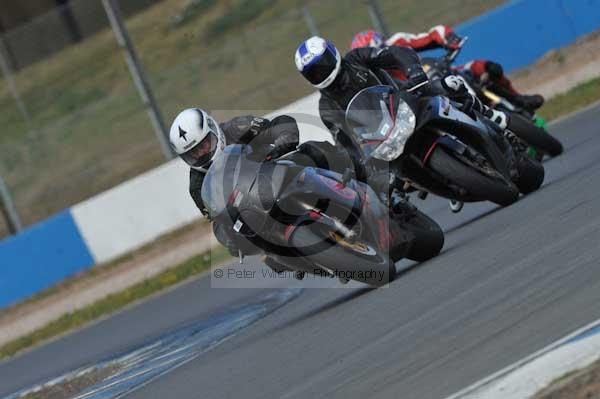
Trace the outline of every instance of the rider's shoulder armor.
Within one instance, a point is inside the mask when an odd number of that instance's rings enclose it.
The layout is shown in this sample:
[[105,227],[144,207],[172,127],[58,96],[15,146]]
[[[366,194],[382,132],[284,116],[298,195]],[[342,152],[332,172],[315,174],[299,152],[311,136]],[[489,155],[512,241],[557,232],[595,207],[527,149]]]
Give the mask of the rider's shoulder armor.
[[227,144],[231,144],[235,143],[246,144],[253,138],[260,133],[263,128],[268,125],[268,120],[250,115],[242,116],[235,117],[228,121],[221,124],[220,126],[225,136]]

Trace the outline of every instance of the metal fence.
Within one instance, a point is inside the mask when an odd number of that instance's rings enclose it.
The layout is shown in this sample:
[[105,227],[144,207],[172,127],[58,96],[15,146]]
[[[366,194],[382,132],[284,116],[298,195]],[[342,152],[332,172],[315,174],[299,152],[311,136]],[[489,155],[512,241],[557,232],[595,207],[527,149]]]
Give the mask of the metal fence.
[[[23,225],[27,226],[164,162],[166,154],[156,134],[161,132],[160,117],[167,126],[180,109],[194,105],[215,110],[275,109],[313,91],[294,70],[293,53],[299,42],[312,34],[318,33],[333,40],[340,49],[346,49],[355,31],[375,27],[380,29],[422,31],[437,23],[454,24],[500,4],[501,0],[335,0],[300,2],[292,0],[163,0],[126,19],[123,27],[144,74],[142,81],[130,73],[137,61],[121,47],[123,37],[111,30],[106,11],[108,5],[138,9],[150,0],[74,0],[69,3],[76,22],[86,30],[82,40],[74,40],[61,17],[64,9],[59,8],[0,37],[0,63],[4,77],[0,82],[0,176],[6,184],[0,214],[17,215]],[[9,225],[0,220],[0,236],[7,234]],[[154,98],[158,113],[148,112]],[[223,118],[234,116],[222,111],[216,116]],[[14,204],[14,213],[7,198],[9,194]],[[142,91],[144,80],[150,93]]]

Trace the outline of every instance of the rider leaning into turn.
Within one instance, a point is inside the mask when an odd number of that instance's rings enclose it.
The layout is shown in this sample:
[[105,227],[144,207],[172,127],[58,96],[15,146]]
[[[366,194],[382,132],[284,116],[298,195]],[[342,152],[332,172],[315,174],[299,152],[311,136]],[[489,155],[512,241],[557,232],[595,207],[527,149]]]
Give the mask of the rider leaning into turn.
[[353,38],[351,44],[351,49],[363,47],[374,47],[379,48],[385,46],[409,47],[417,51],[422,51],[440,48],[456,49],[460,46],[461,39],[450,27],[442,25],[438,25],[433,27],[427,32],[415,34],[404,32],[398,32],[394,34],[389,38],[385,39],[382,34],[373,30],[368,30],[357,33]]
[[[250,144],[255,151],[265,154],[265,159],[272,159],[296,151],[300,160],[321,167],[343,171],[348,165],[347,157],[328,142],[306,142],[299,145],[299,130],[295,119],[287,115],[281,115],[271,120],[254,116],[240,116],[220,124],[204,110],[196,108],[190,108],[179,113],[172,123],[169,134],[170,144],[173,149],[190,167],[189,193],[198,208],[205,217],[209,216],[201,195],[202,184],[205,176],[214,159],[222,153],[226,145],[235,144]],[[226,227],[213,222],[213,232],[218,241],[227,248],[233,256],[239,255],[240,251],[246,256],[258,253],[254,248],[239,248],[238,243],[234,238],[235,233]],[[268,257],[264,262],[278,272],[279,264]]]
[[[299,136],[296,120],[287,116],[280,116],[272,120],[251,116],[240,116],[219,125],[215,119],[203,110],[196,108],[190,108],[179,113],[173,122],[170,129],[170,143],[175,152],[190,166],[190,173],[189,192],[196,205],[205,217],[209,216],[201,196],[201,189],[204,178],[214,158],[220,155],[227,144],[246,144],[250,143],[267,148],[272,152],[280,151],[286,152],[298,146]],[[232,232],[220,225],[213,223],[213,231],[218,241],[226,247],[232,255],[237,256],[239,248],[232,236]]]
[[[295,52],[295,61],[298,71],[314,86],[320,90],[319,111],[321,119],[337,141],[343,146],[351,146],[343,131],[345,111],[351,99],[361,90],[381,83],[376,74],[379,69],[388,70],[396,70],[402,79],[395,79],[402,84],[401,89],[411,91],[418,90],[427,95],[427,91],[436,90],[430,83],[416,52],[408,47],[384,47],[380,48],[364,47],[351,50],[343,58],[332,43],[322,38],[314,36],[303,42]],[[506,127],[506,115],[500,112],[487,109],[478,99],[469,93],[461,77],[452,75],[441,81],[442,90],[454,100],[463,104],[461,109],[468,114],[474,111],[485,113],[502,127]]]
[[[472,116],[474,111],[481,113],[497,124],[503,131],[508,125],[508,116],[501,112],[493,110],[485,106],[473,95],[469,93],[462,77],[451,75],[440,81],[441,87],[437,87],[429,81],[416,52],[410,48],[394,46],[377,48],[371,47],[362,47],[351,50],[343,58],[332,43],[322,38],[314,36],[300,44],[295,54],[295,61],[298,71],[314,86],[320,90],[319,111],[322,121],[332,134],[336,142],[348,150],[359,180],[369,179],[369,183],[380,192],[388,191],[383,186],[396,178],[382,173],[367,176],[368,172],[360,166],[360,156],[351,140],[344,131],[345,110],[353,97],[361,90],[381,83],[376,74],[379,69],[396,71],[395,80],[403,86],[399,88],[408,91],[420,91],[422,95],[436,95],[441,90],[449,97],[462,104],[460,110]],[[462,208],[462,204],[451,201],[452,210],[456,212]]]
[[517,106],[522,107],[532,112],[541,107],[544,103],[544,97],[538,94],[528,95],[521,94],[513,87],[512,83],[505,75],[502,66],[495,62],[487,60],[474,60],[456,68],[457,72],[469,74],[472,79],[479,84],[486,87],[494,93],[509,100]]
[[[351,49],[366,47],[380,48],[384,46],[396,46],[413,48],[416,52],[441,48],[453,50],[458,48],[462,39],[449,27],[443,25],[436,25],[426,32],[416,34],[403,32],[396,33],[386,40],[381,33],[372,30],[362,31],[355,35],[351,43]],[[521,94],[514,88],[512,83],[506,76],[501,65],[493,61],[487,60],[474,60],[455,68],[460,73],[468,73],[475,82],[485,86],[491,91],[507,99],[516,105],[534,111],[543,105],[544,99],[540,94],[526,95]]]

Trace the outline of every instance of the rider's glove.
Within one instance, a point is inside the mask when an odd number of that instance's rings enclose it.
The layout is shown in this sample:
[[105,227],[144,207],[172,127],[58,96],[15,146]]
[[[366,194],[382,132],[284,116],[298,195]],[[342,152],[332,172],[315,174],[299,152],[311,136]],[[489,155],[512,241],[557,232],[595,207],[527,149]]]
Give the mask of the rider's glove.
[[287,153],[295,150],[299,143],[299,136],[297,133],[284,131],[275,139],[273,144],[274,148],[270,151],[268,157],[267,155],[267,160],[277,158]]
[[487,107],[475,96],[469,93],[466,97],[465,103],[468,103],[468,106],[463,104],[463,108],[469,107],[462,111],[465,112],[476,119],[474,113],[476,112],[481,114],[485,113]]
[[469,92],[465,84],[465,80],[461,76],[457,75],[450,75],[441,80],[442,87],[452,96],[461,95]]
[[471,118],[476,119],[475,111],[477,110],[476,102],[478,101],[475,97],[469,94],[468,94],[462,99],[461,100],[461,106],[459,109],[463,112],[471,117]]
[[256,137],[258,135],[263,131],[268,128],[270,122],[268,119],[257,117],[253,117],[250,121],[249,125],[248,130],[252,137]]
[[455,33],[451,31],[445,38],[445,46],[447,49],[454,50],[460,48],[460,45],[462,38]]
[[462,103],[460,110],[475,119],[475,111],[481,113],[484,109],[483,105],[476,97],[469,93],[464,80],[461,76],[451,75],[441,80],[442,85],[452,99]]
[[265,160],[269,160],[276,159],[296,149],[297,143],[293,142],[288,143],[276,145],[271,149],[265,158]]

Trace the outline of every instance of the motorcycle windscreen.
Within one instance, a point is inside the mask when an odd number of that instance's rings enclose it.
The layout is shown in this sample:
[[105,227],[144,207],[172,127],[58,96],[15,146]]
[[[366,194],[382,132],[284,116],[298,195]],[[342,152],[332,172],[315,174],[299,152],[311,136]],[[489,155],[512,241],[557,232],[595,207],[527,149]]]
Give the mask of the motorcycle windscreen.
[[350,102],[346,111],[346,122],[360,147],[366,157],[370,157],[373,152],[390,134],[394,126],[394,119],[390,111],[390,104],[392,88],[388,86],[373,86],[359,92]]
[[252,151],[249,146],[237,145],[228,145],[224,150],[222,154],[213,161],[203,181],[201,192],[202,199],[211,217],[216,218],[227,211],[228,206],[237,207],[249,190],[256,177],[261,164],[248,158]]

